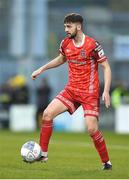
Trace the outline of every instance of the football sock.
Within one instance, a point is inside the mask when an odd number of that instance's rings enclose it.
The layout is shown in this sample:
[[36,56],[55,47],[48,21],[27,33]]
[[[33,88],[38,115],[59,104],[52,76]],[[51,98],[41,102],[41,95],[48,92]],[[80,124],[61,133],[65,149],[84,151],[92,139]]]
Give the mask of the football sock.
[[[107,161],[106,163],[112,165],[110,161]],[[101,163],[104,165],[105,163]]]
[[48,146],[50,138],[52,134],[53,126],[53,121],[43,121],[40,134],[40,145],[43,152],[47,152],[48,150]]
[[48,156],[48,152],[43,152],[42,150],[41,156],[46,157]]
[[98,130],[93,134],[92,133],[91,137],[93,140],[95,146],[100,156],[102,163],[108,162],[109,160],[108,152],[106,146],[102,133]]

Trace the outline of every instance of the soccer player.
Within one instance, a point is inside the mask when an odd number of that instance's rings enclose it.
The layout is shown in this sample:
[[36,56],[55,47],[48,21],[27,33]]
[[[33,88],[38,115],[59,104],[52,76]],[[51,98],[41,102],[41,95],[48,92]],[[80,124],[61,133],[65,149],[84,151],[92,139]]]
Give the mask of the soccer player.
[[37,77],[37,76],[49,69],[54,68],[63,64],[67,62],[69,71],[69,79],[67,84],[63,90],[56,96],[43,112],[42,120],[42,124],[40,136],[40,143],[42,150],[42,154],[41,161],[46,162],[48,159],[48,147],[50,138],[52,134],[53,126],[53,119],[62,112],[69,111],[71,114],[74,113],[79,106],[82,105],[88,133],[93,141],[96,149],[97,150],[103,165],[103,170],[107,170],[112,169],[112,165],[110,161],[104,138],[98,127],[100,102],[100,91],[99,84],[98,65],[101,65],[104,75],[104,88],[102,98],[104,101],[107,109],[110,105],[110,95],[109,95],[111,79],[111,70],[108,61],[100,44],[94,39],[84,34],[83,29],[83,18],[80,14],[72,13],[66,15],[64,19],[64,29],[66,33],[67,37],[61,41],[59,52],[59,55],[48,63],[42,66],[38,69],[33,72],[31,76],[34,81]]

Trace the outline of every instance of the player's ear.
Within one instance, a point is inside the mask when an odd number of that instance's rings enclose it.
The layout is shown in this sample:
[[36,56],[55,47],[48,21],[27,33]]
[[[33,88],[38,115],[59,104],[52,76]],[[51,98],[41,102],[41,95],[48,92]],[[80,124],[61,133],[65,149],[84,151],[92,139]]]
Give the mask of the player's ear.
[[81,24],[77,24],[77,30],[81,30]]

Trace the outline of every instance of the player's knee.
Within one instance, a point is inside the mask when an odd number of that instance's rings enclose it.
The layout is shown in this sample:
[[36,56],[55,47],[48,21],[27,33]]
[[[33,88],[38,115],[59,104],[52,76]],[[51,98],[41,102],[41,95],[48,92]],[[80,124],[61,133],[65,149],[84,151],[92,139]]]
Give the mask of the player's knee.
[[87,128],[87,131],[90,136],[94,134],[96,132],[96,128],[94,127],[89,127],[91,128]]
[[52,118],[52,114],[51,111],[50,111],[46,109],[45,109],[43,113],[42,120],[45,121],[50,121],[54,118]]

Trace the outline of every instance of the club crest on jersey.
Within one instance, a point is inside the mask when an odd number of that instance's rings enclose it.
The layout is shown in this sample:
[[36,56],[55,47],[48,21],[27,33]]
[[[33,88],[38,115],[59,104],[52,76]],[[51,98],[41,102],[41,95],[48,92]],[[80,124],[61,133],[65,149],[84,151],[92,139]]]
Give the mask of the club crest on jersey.
[[84,58],[86,58],[86,51],[84,49],[80,51],[80,56]]

